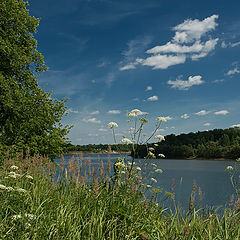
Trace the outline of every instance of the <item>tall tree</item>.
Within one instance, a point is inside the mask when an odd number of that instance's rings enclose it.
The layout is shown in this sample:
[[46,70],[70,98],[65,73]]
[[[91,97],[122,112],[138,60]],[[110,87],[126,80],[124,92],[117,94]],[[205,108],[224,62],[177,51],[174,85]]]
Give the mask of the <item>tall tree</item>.
[[51,157],[55,157],[63,152],[66,141],[65,137],[69,130],[69,126],[63,126],[60,122],[66,111],[64,104],[66,100],[63,99],[59,101],[52,98],[50,94],[43,91],[38,84],[37,79],[41,73],[48,69],[44,62],[42,54],[37,51],[37,42],[34,37],[40,20],[29,15],[28,7],[28,3],[22,0],[0,0],[0,151],[3,152],[8,148],[18,151],[22,149],[30,148],[31,153],[47,154]]

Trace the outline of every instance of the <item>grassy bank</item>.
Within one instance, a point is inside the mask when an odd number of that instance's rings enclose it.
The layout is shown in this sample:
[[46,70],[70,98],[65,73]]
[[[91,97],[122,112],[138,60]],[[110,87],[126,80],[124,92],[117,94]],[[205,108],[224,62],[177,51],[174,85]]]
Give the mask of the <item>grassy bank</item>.
[[99,169],[93,169],[89,164],[87,172],[81,173],[81,158],[76,162],[72,159],[69,163],[67,169],[63,169],[64,161],[59,165],[60,173],[54,182],[55,168],[56,166],[45,158],[37,156],[32,158],[28,157],[24,159],[19,158],[15,162],[10,159],[6,160],[1,169],[0,176],[0,239],[91,239],[95,240],[114,239],[234,239],[240,239],[239,221],[240,217],[240,202],[233,203],[233,209],[226,209],[222,216],[217,215],[214,211],[197,210],[192,207],[190,212],[183,217],[180,210],[174,214],[158,205],[153,199],[146,199],[144,195],[145,185],[142,186],[140,177],[126,178],[119,184],[108,176],[112,166],[108,163],[108,169],[104,169],[100,162]]

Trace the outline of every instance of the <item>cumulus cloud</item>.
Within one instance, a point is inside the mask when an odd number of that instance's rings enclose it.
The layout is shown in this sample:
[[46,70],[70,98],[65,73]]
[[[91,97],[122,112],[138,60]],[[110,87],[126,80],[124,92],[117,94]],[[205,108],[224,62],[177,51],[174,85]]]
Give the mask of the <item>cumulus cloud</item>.
[[152,56],[145,58],[137,58],[135,62],[132,62],[119,69],[122,70],[134,69],[139,64],[145,66],[149,66],[155,69],[165,69],[171,66],[184,63],[186,62],[186,59],[197,60],[201,58],[206,57],[210,52],[214,50],[219,38],[211,38],[210,36],[206,36],[209,32],[213,31],[218,25],[216,21],[218,19],[218,15],[213,15],[202,20],[197,19],[193,20],[189,19],[186,20],[182,23],[172,28],[175,33],[172,39],[163,45],[156,46],[146,51],[147,54],[151,54]]
[[224,41],[221,43],[221,47],[224,48],[232,47],[236,47],[240,45],[240,41],[233,43],[227,43]]
[[95,118],[90,118],[88,119],[83,119],[84,122],[89,123],[94,123],[98,124],[102,122],[101,121]]
[[75,110],[74,110],[71,108],[70,108],[66,110],[68,111],[66,112],[71,113],[79,113],[79,111]]
[[207,122],[208,123],[204,123],[204,126],[210,126],[211,124]]
[[220,111],[214,112],[215,115],[226,115],[230,112],[226,110],[222,110]]
[[191,87],[195,85],[199,85],[204,83],[203,79],[202,81],[202,76],[198,75],[196,76],[189,76],[188,80],[175,79],[177,80],[175,81],[170,80],[169,79],[168,84],[173,86],[170,87],[174,88],[178,88],[180,90],[187,90]]
[[120,114],[122,112],[119,110],[110,110],[106,113],[111,114]]
[[98,129],[98,131],[105,132],[109,131],[105,128],[102,127]]
[[235,69],[230,70],[225,74],[229,76],[239,73],[240,73],[239,69],[238,68],[238,67],[233,68]]
[[91,112],[90,115],[97,115],[101,112],[98,110]]
[[203,116],[209,114],[210,112],[211,111],[202,110],[196,113],[195,114],[199,116]]
[[230,126],[233,128],[240,128],[240,124],[236,124],[234,125]]
[[147,86],[145,91],[151,91],[152,90],[152,86]]
[[154,96],[147,98],[147,101],[157,101],[158,100],[158,96]]
[[185,114],[182,115],[181,118],[186,119],[190,118],[189,117],[189,115],[185,113]]

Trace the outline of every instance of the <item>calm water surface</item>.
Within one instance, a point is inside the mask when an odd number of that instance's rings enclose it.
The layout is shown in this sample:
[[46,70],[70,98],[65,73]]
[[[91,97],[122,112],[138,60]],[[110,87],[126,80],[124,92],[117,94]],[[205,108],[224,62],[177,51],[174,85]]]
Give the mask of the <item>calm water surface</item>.
[[[240,167],[240,164],[233,161],[199,160],[186,160],[164,159],[153,159],[147,160],[147,167],[146,164],[146,160],[142,159],[136,159],[135,161],[137,165],[141,167],[143,171],[143,178],[145,183],[150,184],[154,187],[158,187],[163,188],[164,191],[171,191],[171,187],[174,182],[175,190],[175,200],[187,211],[190,195],[192,191],[193,181],[195,180],[197,184],[197,196],[198,194],[198,188],[200,187],[203,193],[202,206],[206,206],[210,207],[215,206],[225,206],[228,204],[230,196],[235,192],[230,182],[229,173],[225,170],[228,165]],[[90,157],[91,161],[91,165],[96,169],[99,169],[99,164],[102,159],[105,169],[107,169],[107,162],[110,157],[112,164],[113,164],[119,155],[114,154],[110,156],[106,154],[85,154],[83,157],[83,168],[85,165],[85,160]],[[154,173],[151,163],[157,164],[157,168],[162,168],[163,173]],[[66,165],[72,156],[70,155],[64,156]],[[161,202],[165,195],[160,194],[157,199]],[[158,182],[154,184],[150,179],[151,177],[155,178]],[[131,157],[126,155],[127,161],[131,161]],[[162,201],[167,206],[169,205],[169,201]],[[78,154],[73,156],[75,159],[79,158]],[[57,158],[55,162],[59,163],[61,159]],[[240,175],[239,167],[236,176]],[[148,197],[151,196],[150,192],[147,192]]]

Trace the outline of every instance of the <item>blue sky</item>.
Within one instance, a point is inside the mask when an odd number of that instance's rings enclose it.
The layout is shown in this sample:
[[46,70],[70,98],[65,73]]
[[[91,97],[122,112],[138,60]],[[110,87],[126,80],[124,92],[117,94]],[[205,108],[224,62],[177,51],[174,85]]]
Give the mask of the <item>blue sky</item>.
[[59,98],[69,98],[67,105],[69,114],[63,119],[63,123],[74,125],[69,135],[70,140],[75,144],[102,143],[112,143],[111,131],[105,126],[111,121],[118,122],[117,136],[120,141],[122,135],[128,137],[128,126],[125,110],[131,110],[136,108],[148,113],[149,123],[144,133],[150,134],[154,126],[155,118],[159,116],[168,117],[168,121],[163,124],[159,133],[163,135],[193,132],[217,128],[228,128],[235,125],[240,126],[240,58],[240,19],[239,14],[240,2],[234,0],[224,1],[220,0],[216,1],[138,0],[57,0],[46,0],[36,1],[30,0],[30,14],[41,19],[36,37],[38,41],[38,50],[42,52],[49,67],[49,71],[41,75],[38,83],[47,91],[53,91],[53,97]]

